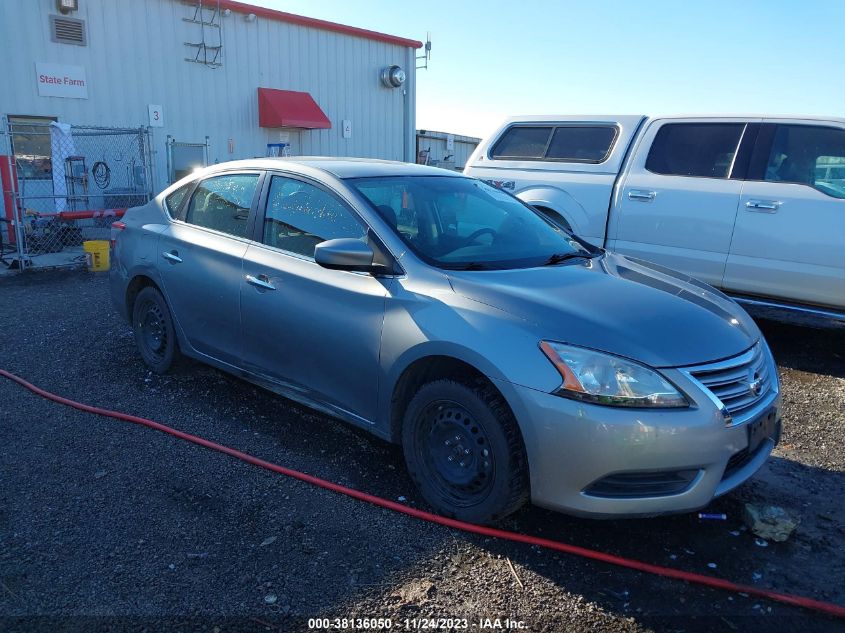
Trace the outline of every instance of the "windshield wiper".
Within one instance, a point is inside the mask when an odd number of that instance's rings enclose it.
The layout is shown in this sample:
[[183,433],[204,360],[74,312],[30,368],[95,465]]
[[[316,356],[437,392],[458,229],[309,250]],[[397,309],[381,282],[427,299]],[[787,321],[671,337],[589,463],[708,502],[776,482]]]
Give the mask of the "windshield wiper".
[[571,259],[584,258],[591,259],[597,256],[600,253],[593,253],[587,251],[583,252],[557,253],[550,256],[542,265],[547,266],[555,265]]

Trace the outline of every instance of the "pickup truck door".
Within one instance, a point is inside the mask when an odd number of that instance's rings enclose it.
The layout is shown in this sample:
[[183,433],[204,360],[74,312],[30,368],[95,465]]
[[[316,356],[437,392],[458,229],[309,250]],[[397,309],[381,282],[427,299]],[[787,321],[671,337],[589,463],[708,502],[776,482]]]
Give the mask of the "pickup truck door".
[[684,272],[715,286],[721,286],[742,186],[739,176],[747,162],[746,155],[750,153],[760,120],[726,119],[687,119],[655,120],[645,129],[629,161],[628,170],[614,194],[608,244],[609,248]]
[[841,123],[768,121],[762,126],[749,168],[748,179],[743,186],[734,233],[724,277],[724,287],[732,292],[775,298],[800,303],[845,307],[845,126]]

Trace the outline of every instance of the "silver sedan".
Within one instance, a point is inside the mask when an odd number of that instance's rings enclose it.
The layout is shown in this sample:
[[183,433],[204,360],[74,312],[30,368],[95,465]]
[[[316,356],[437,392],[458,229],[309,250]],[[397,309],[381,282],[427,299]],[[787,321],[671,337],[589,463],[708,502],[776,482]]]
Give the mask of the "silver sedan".
[[146,205],[131,209],[113,228],[112,298],[120,313],[131,322],[141,357],[154,372],[167,372],[182,353],[401,444],[409,472],[425,500],[439,513],[482,524],[508,515],[528,501],[565,512],[589,516],[636,516],[696,510],[749,478],[764,463],[781,435],[779,381],[770,351],[754,322],[729,298],[695,279],[647,262],[611,254],[586,243],[505,192],[476,180],[433,167],[357,159],[255,159],[213,166],[174,184]]

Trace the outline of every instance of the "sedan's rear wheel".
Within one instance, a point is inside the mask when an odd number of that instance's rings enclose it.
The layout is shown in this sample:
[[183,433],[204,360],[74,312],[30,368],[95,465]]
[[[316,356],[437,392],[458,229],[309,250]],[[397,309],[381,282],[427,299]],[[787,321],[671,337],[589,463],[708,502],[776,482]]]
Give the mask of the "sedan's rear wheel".
[[133,304],[133,329],[137,347],[146,365],[153,371],[160,374],[166,373],[177,358],[179,351],[172,319],[166,303],[160,292],[156,288],[146,287],[139,292]]
[[503,399],[491,386],[481,383],[469,386],[447,380],[439,380],[423,386],[409,404],[403,426],[402,442],[409,473],[425,499],[441,514],[462,520],[478,523],[494,522],[515,511],[525,503],[528,497],[527,460],[517,424]]

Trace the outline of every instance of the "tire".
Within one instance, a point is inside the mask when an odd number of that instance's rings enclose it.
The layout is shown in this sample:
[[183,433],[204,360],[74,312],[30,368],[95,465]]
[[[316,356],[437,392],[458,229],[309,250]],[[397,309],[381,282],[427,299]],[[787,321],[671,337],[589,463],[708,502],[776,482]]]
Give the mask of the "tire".
[[500,394],[490,385],[480,381],[471,385],[466,385],[449,380],[438,380],[422,386],[407,407],[402,428],[402,444],[408,472],[424,498],[439,514],[464,521],[482,524],[493,523],[518,510],[529,499],[529,482],[526,453],[516,421]]
[[162,295],[156,288],[149,286],[142,289],[135,298],[132,310],[132,323],[136,345],[145,364],[154,372],[158,374],[166,374],[180,355],[172,318],[168,307]]

